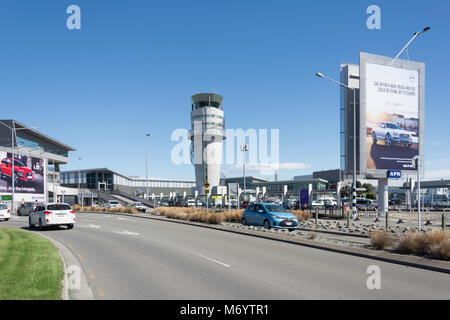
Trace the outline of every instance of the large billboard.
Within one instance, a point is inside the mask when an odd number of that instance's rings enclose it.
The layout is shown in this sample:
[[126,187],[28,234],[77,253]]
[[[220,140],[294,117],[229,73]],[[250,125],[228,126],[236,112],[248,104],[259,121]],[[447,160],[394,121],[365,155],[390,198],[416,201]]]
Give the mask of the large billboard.
[[0,195],[12,195],[12,181],[13,171],[14,171],[14,183],[15,201],[22,201],[22,199],[26,201],[46,201],[46,168],[44,159],[32,157],[27,155],[14,154],[14,170],[12,168],[12,154],[9,152],[0,151]]
[[393,63],[391,58],[383,57],[361,53],[360,62],[360,76],[361,108],[360,145],[361,155],[366,172],[369,177],[386,177],[388,170],[402,170],[405,174],[414,173],[415,168],[411,161],[415,156],[422,155],[423,145],[424,83],[425,64],[402,60]]

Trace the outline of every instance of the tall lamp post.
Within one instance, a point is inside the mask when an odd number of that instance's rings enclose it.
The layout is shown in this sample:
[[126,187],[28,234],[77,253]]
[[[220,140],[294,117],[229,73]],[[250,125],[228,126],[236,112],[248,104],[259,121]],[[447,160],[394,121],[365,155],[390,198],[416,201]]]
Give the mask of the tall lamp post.
[[413,36],[409,41],[401,50],[396,56],[393,60],[391,64],[393,65],[394,63],[398,58],[409,46],[415,39],[416,38],[420,35],[430,30],[432,28],[428,27],[427,27],[422,30],[423,31],[415,32]]
[[[316,73],[316,76],[326,79],[348,89],[353,91],[353,168],[352,197],[352,213],[355,214],[357,213],[356,206],[356,88],[352,88],[347,85],[335,80],[328,77],[320,73]],[[347,216],[347,225],[349,225],[349,216]]]
[[[81,190],[80,189],[80,161],[83,159],[80,157],[78,157],[78,175],[77,179],[78,185],[78,192],[80,195]],[[78,199],[79,204],[82,205],[84,204],[82,203],[80,203],[80,199]],[[56,175],[55,168],[54,166],[54,172],[56,177]],[[81,200],[83,197],[84,196],[81,196]]]
[[243,153],[243,177],[244,181],[243,186],[244,192],[243,196],[245,197],[246,191],[246,182],[245,165],[245,152],[248,151],[248,144],[241,144],[240,148]]
[[147,201],[149,196],[148,191],[148,148],[147,137],[148,137],[152,134],[146,134],[145,137],[146,142],[145,145],[146,161],[145,159],[146,169],[146,194],[145,198]]
[[12,127],[9,126],[2,122],[0,122],[3,125],[11,130],[11,154],[12,164],[11,162],[12,168],[11,174],[12,188],[11,211],[12,214],[14,211],[14,206],[15,186],[15,166],[14,147],[14,143],[15,139],[14,138],[16,135],[16,131],[21,130],[34,129],[31,127],[27,127],[17,128],[15,127],[15,123],[16,122],[12,121]]
[[420,191],[421,187],[420,182],[421,184],[421,157],[419,156],[415,156],[413,159],[413,164],[415,165],[417,172],[417,189],[418,209],[418,229],[420,232],[421,228],[421,193]]

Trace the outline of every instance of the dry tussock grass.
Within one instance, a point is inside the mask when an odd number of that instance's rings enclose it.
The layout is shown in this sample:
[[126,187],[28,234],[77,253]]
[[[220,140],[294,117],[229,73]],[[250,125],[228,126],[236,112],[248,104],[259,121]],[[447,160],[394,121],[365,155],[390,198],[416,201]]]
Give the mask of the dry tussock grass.
[[232,211],[224,210],[216,210],[212,209],[207,212],[205,208],[185,207],[160,207],[158,209],[161,215],[163,215],[169,218],[184,220],[195,222],[201,222],[211,224],[219,224],[223,222],[240,222],[240,220],[243,210],[230,210]]
[[292,210],[291,212],[296,216],[299,221],[300,222],[308,220],[312,218],[312,216],[309,212],[302,210]]
[[424,233],[412,231],[406,233],[401,236],[397,248],[398,250],[405,253],[421,255],[427,254],[439,259],[450,260],[450,235],[448,232],[441,230],[435,230]]
[[377,230],[370,233],[370,239],[371,245],[377,249],[384,249],[393,245],[395,240],[394,239],[393,235],[391,233],[384,230]]

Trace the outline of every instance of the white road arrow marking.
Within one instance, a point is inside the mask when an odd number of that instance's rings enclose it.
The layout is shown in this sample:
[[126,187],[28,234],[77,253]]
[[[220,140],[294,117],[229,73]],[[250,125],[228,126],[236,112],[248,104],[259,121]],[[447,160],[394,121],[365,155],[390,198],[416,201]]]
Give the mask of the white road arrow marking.
[[96,225],[94,225],[90,224],[89,227],[94,228],[102,228],[100,226]]

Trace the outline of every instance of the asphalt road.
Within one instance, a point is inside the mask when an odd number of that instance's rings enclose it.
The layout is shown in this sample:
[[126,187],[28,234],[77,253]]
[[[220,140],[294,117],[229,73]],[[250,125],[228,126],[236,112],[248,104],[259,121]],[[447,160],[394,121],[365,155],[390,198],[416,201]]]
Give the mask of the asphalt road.
[[[79,213],[77,224],[73,230],[63,229],[43,231],[45,235],[55,239],[67,246],[77,257],[88,275],[88,281],[96,299],[293,299],[450,299],[450,277],[446,274],[413,268],[274,241],[169,222],[131,217],[116,216],[108,214],[93,214]],[[372,265],[379,266],[381,273],[381,289],[368,290],[367,285],[367,268]],[[8,222],[0,222],[0,226],[12,226],[28,228],[27,217],[14,217]]]

